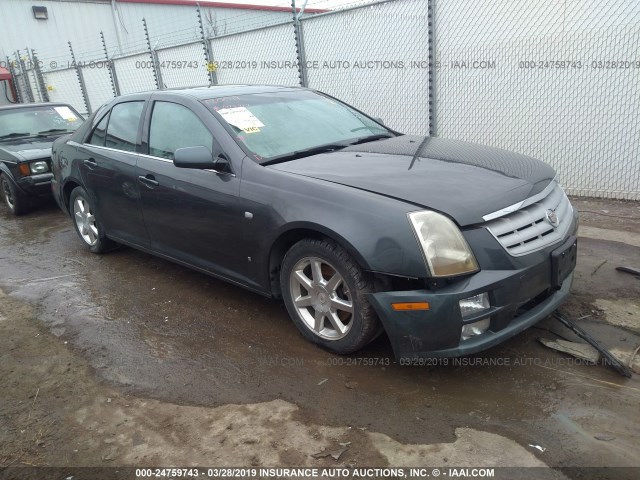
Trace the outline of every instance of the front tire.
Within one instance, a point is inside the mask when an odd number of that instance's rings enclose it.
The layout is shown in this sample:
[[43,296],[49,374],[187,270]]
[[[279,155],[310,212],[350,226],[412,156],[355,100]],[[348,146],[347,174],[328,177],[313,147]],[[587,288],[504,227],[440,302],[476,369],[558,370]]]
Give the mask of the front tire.
[[69,209],[73,219],[75,230],[85,245],[94,253],[103,253],[114,248],[115,244],[107,238],[103,230],[94,206],[86,190],[82,187],[78,186],[72,192],[70,196]]
[[19,194],[14,184],[4,175],[0,175],[0,189],[5,203],[13,215],[19,216],[27,212],[29,205],[26,199]]
[[361,349],[376,337],[380,332],[378,320],[373,309],[366,299],[366,294],[373,291],[373,282],[369,275],[364,272],[348,253],[331,241],[306,239],[295,244],[286,254],[283,261],[280,276],[281,289],[287,310],[295,325],[308,340],[326,349],[339,354],[349,354]]

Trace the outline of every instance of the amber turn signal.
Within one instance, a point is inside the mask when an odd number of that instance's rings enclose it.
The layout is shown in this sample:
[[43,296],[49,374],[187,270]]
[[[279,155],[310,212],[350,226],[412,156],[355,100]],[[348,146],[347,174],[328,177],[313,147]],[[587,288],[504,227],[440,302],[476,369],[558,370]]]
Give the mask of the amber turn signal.
[[29,176],[30,174],[30,169],[28,164],[27,163],[23,163],[19,165],[19,170],[22,176]]
[[425,310],[429,310],[430,306],[428,302],[405,302],[401,303],[391,303],[393,310],[398,311],[408,311]]

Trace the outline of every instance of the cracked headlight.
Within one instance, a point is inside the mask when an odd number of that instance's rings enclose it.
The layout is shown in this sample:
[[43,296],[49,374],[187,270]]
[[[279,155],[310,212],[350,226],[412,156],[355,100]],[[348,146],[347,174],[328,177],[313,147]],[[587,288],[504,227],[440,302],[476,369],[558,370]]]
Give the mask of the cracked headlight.
[[476,272],[480,269],[469,246],[458,227],[448,217],[432,211],[419,211],[408,213],[409,218],[423,251],[426,262],[433,277],[446,277]]

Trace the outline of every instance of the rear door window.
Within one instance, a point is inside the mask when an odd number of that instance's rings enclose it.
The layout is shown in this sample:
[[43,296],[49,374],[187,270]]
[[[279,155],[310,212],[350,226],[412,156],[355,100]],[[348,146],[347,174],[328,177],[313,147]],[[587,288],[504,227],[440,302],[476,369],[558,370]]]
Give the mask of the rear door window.
[[107,126],[109,118],[109,113],[107,113],[98,124],[95,128],[88,142],[87,143],[98,146],[105,146],[105,141]]
[[109,118],[106,133],[105,146],[111,148],[126,151],[135,151],[139,124],[144,104],[143,100],[134,102],[128,102],[115,105],[112,109]]

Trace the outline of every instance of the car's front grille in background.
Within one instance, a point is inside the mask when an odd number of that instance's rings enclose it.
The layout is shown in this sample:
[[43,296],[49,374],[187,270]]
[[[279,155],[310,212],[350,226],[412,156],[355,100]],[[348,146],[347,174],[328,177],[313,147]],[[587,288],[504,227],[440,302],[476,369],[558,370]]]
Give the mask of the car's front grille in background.
[[[573,215],[572,207],[562,188],[554,182],[555,186],[547,196],[534,203],[525,206],[516,211],[509,213],[504,216],[486,222],[485,226],[510,254],[514,256],[524,255],[538,250],[563,239],[572,223]],[[558,220],[558,225],[554,227],[547,216],[551,211],[555,212]]]

